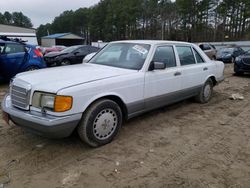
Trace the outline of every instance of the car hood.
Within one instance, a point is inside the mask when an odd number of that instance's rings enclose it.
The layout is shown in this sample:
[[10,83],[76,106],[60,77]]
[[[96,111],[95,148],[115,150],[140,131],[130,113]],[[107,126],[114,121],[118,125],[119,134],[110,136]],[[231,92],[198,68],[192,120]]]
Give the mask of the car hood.
[[43,57],[51,57],[49,58],[63,55],[65,55],[69,53],[57,52],[51,52],[47,54]]
[[30,85],[33,90],[45,91],[47,92],[56,93],[60,90],[69,87],[81,84],[88,83],[100,80],[109,78],[116,77],[137,72],[136,70],[123,69],[107,66],[92,64],[88,64],[86,63],[84,64],[67,66],[38,70],[30,72],[20,73],[15,77],[14,82],[18,82],[19,81],[24,82]]

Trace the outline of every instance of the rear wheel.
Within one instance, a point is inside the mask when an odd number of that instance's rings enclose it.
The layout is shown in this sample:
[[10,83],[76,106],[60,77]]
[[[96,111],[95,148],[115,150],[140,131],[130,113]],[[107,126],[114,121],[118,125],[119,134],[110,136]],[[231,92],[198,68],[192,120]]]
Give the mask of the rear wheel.
[[210,98],[211,99],[213,92],[213,81],[209,78],[205,83],[197,96],[195,97],[196,101],[203,104],[209,102]]
[[88,109],[83,115],[82,119],[78,127],[78,133],[81,139],[82,140],[92,147],[96,147],[110,143],[114,138],[117,134],[121,126],[122,122],[122,113],[120,108],[118,104],[111,100],[106,99],[102,99],[92,104]]

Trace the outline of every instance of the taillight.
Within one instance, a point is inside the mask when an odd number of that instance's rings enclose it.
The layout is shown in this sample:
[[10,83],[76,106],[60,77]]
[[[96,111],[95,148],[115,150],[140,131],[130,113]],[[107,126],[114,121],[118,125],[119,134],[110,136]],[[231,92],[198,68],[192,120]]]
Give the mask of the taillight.
[[33,51],[36,55],[38,57],[43,57],[43,54],[37,49],[33,49]]

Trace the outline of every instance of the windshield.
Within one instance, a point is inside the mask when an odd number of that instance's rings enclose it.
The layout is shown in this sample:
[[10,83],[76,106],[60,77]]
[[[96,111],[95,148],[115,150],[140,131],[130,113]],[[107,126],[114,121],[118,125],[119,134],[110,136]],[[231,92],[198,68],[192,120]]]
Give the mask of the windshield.
[[92,59],[91,59],[89,63],[116,67],[121,68],[137,70],[140,70],[142,67],[148,54],[150,47],[151,46],[147,44],[127,43],[113,43],[108,45],[101,51]]
[[79,46],[71,46],[73,47],[69,47],[61,51],[63,53],[70,53],[79,48]]
[[224,49],[220,49],[219,52],[220,53],[231,53],[229,54],[233,53],[234,49],[235,48],[222,48]]

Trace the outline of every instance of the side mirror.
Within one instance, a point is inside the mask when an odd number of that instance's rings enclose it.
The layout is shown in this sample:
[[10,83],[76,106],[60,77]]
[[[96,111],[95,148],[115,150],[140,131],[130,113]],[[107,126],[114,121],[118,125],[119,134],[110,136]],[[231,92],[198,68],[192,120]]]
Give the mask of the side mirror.
[[149,69],[149,70],[153,71],[151,70],[162,70],[166,69],[166,64],[162,62],[156,62],[152,61]]
[[80,53],[81,52],[74,52],[74,55],[76,55]]

